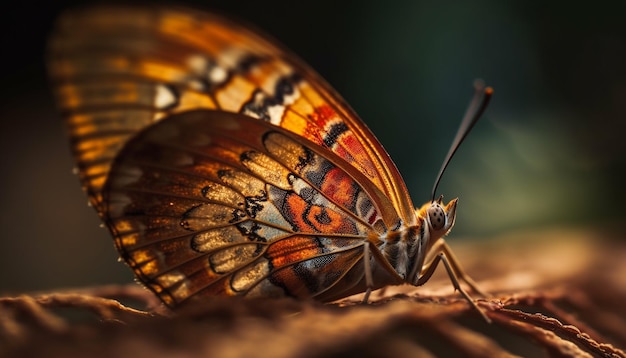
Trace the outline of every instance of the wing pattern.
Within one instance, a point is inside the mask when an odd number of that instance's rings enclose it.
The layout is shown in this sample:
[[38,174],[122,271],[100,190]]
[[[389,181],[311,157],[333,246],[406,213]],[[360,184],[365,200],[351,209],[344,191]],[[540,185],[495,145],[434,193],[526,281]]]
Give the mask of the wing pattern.
[[117,247],[138,277],[170,306],[178,305],[188,299],[217,294],[256,297],[280,296],[313,297],[350,288],[351,284],[337,284],[347,275],[356,284],[363,274],[363,242],[386,233],[378,212],[380,206],[390,205],[372,184],[360,185],[362,177],[350,175],[345,169],[353,170],[341,158],[316,145],[270,124],[241,115],[220,111],[193,111],[174,115],[150,127],[129,142],[115,161],[105,193],[109,226],[114,234]]
[[251,30],[221,16],[182,9],[160,8],[107,7],[76,11],[62,18],[51,41],[49,66],[60,106],[65,116],[80,177],[93,205],[102,214],[102,190],[113,159],[128,139],[140,130],[169,115],[193,109],[213,109],[244,114],[284,128],[330,150],[362,173],[390,199],[392,206],[383,212],[386,226],[393,225],[400,219],[413,220],[413,207],[404,184],[393,163],[373,135],[343,100],[316,74],[295,56],[255,30]]
[[[330,301],[365,291],[365,301],[371,291],[386,285],[405,283],[421,285],[429,279],[440,261],[444,263],[457,290],[482,314],[457,281],[463,281],[478,292],[475,284],[462,270],[443,239],[456,220],[456,198],[444,206],[442,197],[415,210],[403,181],[391,159],[369,129],[329,85],[297,57],[260,32],[216,14],[162,7],[106,7],[77,10],[62,17],[50,41],[49,70],[70,137],[78,174],[91,202],[113,235],[115,246],[138,278],[170,307],[210,296],[277,297],[287,296]],[[485,89],[482,103],[476,95],[461,126],[452,154],[487,105],[492,90]]]

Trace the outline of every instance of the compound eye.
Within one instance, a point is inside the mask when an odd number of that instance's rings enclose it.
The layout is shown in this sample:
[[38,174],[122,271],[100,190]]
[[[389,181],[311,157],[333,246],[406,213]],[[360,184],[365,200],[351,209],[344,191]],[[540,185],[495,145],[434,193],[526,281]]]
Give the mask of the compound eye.
[[446,224],[446,216],[445,212],[442,207],[438,204],[434,203],[428,208],[428,212],[430,223],[434,230],[440,230],[444,228]]

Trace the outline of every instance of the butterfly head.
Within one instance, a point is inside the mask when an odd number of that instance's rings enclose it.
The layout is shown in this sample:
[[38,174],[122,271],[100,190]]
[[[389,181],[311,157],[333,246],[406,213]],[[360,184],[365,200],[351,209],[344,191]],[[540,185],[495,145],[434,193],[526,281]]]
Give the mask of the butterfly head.
[[453,199],[447,204],[443,204],[443,195],[437,199],[425,204],[420,208],[415,210],[422,227],[417,253],[414,259],[414,264],[407,281],[414,285],[418,285],[422,276],[422,270],[427,253],[435,242],[447,234],[451,229],[455,222],[456,216],[457,198]]
[[431,243],[435,241],[439,238],[446,235],[451,229],[455,223],[457,203],[458,199],[452,199],[449,203],[444,205],[443,200],[443,196],[440,196],[437,200],[425,204],[419,209],[418,216],[424,219],[425,224],[427,225],[426,229],[429,230]]

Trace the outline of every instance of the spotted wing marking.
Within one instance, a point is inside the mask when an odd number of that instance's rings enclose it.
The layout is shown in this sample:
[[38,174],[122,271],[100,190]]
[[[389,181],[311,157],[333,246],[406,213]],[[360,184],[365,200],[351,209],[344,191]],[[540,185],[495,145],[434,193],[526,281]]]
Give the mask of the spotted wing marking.
[[384,228],[377,211],[377,206],[364,188],[342,169],[293,136],[270,125],[244,116],[223,112],[197,111],[175,115],[147,129],[129,143],[115,162],[105,192],[109,225],[121,254],[141,280],[171,307],[193,297],[209,295],[281,296],[312,297],[333,289],[353,268],[362,276],[362,265],[357,264],[362,258],[364,241]]
[[119,7],[98,7],[69,13],[59,21],[56,32],[50,43],[49,68],[72,141],[72,148],[81,180],[98,212],[103,213],[101,192],[113,159],[128,139],[142,129],[172,114],[194,109],[216,109],[240,113],[275,124],[330,150],[362,173],[390,199],[393,205],[384,209],[383,216],[388,226],[397,220],[397,207],[401,216],[414,210],[402,181],[393,164],[375,138],[335,92],[316,74],[292,54],[263,36],[221,16],[183,9]]

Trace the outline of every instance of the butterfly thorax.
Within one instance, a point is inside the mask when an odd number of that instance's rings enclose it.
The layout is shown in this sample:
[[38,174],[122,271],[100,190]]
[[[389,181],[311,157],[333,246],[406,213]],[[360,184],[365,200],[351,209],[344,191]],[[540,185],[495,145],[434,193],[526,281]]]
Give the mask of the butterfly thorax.
[[420,277],[422,268],[432,245],[447,234],[455,223],[457,198],[451,201],[443,207],[442,197],[436,201],[427,203],[415,211],[417,218],[417,224],[410,226],[401,226],[396,230],[392,230],[383,237],[379,249],[398,277],[402,282],[417,285]]

